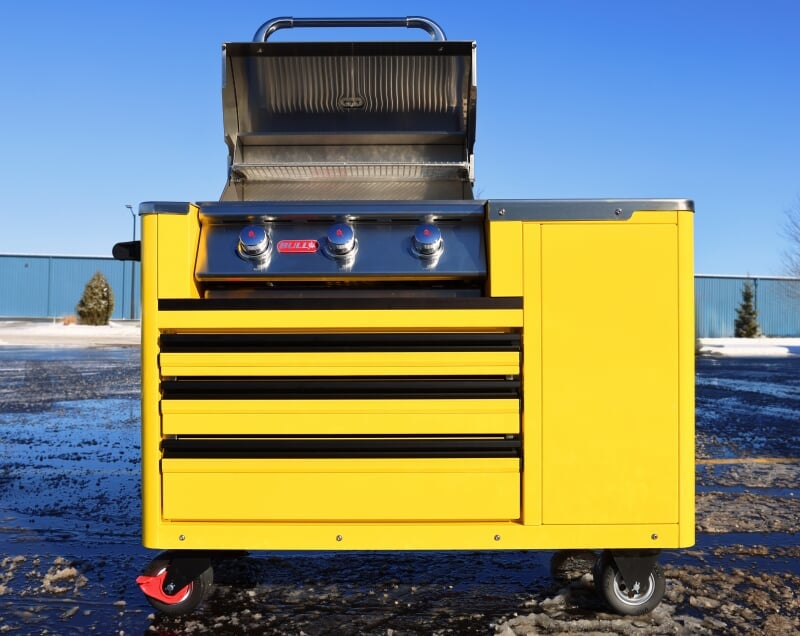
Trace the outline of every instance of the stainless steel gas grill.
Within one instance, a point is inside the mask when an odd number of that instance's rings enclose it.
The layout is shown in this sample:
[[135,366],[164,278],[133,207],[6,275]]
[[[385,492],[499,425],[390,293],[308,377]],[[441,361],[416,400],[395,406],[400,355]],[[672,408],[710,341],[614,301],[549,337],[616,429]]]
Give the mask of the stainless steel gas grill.
[[[224,124],[230,164],[220,202],[141,204],[142,244],[119,244],[115,255],[142,259],[142,448],[144,545],[164,550],[137,580],[153,606],[171,615],[190,611],[203,600],[212,585],[212,560],[236,550],[598,549],[595,582],[614,611],[641,614],[656,606],[665,590],[658,550],[691,545],[694,537],[692,203],[684,199],[520,201],[474,201],[472,190],[476,99],[474,42],[450,42],[430,19],[278,19],[263,24],[254,42],[225,44]],[[427,30],[432,41],[380,42],[276,42],[268,39],[279,27],[401,26]]]

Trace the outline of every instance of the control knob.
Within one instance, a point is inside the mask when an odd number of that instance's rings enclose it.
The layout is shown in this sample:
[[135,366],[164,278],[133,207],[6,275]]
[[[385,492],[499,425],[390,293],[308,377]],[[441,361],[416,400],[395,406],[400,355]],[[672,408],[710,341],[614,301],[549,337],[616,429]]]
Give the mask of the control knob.
[[329,254],[333,256],[346,256],[351,254],[354,250],[356,246],[355,234],[352,226],[346,223],[336,223],[328,229],[326,241],[326,247]]
[[416,253],[421,256],[428,257],[436,256],[441,253],[444,246],[441,231],[438,226],[432,223],[421,223],[415,230],[413,237],[413,246]]
[[240,255],[245,259],[259,261],[265,259],[270,246],[270,240],[269,235],[265,227],[258,225],[248,225],[242,229],[239,234],[238,251]]

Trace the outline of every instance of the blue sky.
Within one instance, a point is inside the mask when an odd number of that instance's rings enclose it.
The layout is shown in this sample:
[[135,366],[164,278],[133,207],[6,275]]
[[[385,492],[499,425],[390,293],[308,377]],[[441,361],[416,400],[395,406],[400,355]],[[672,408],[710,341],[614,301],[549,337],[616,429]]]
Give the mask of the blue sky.
[[[215,200],[227,178],[221,107],[221,43],[250,40],[261,22],[276,16],[322,16],[425,15],[439,22],[451,40],[476,40],[478,45],[478,110],[476,156],[476,193],[482,198],[682,197],[696,201],[696,269],[697,273],[783,275],[783,254],[789,245],[780,235],[786,208],[800,205],[800,4],[794,0],[538,1],[507,3],[424,2],[194,1],[144,0],[130,3],[33,1],[6,4],[0,11],[0,127],[2,131],[0,253],[108,255],[114,242],[130,239],[132,218],[124,205],[149,200]],[[415,31],[382,31],[380,37],[415,38]],[[315,31],[296,29],[282,38],[316,37]]]

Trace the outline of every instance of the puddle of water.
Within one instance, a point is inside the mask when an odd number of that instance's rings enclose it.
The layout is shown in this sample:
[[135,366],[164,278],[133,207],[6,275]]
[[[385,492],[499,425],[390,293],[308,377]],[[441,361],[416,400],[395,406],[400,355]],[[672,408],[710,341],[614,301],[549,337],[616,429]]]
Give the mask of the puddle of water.
[[697,493],[749,494],[787,498],[794,498],[800,495],[800,489],[778,488],[756,488],[741,486],[703,486],[699,485],[695,487]]
[[800,388],[794,386],[769,382],[752,381],[744,379],[735,379],[715,378],[700,376],[696,378],[696,387],[710,387],[738,393],[752,393],[773,398],[783,399],[787,398],[800,401]]
[[5,370],[7,361],[90,361],[94,362],[105,361],[119,361],[138,360],[140,356],[140,347],[103,347],[91,348],[69,347],[46,347],[0,346],[0,360]]
[[728,533],[713,534],[699,533],[697,537],[696,548],[707,548],[736,545],[751,546],[786,547],[796,547],[798,543],[798,532],[785,533],[773,532],[766,532],[762,533],[756,532],[732,532]]

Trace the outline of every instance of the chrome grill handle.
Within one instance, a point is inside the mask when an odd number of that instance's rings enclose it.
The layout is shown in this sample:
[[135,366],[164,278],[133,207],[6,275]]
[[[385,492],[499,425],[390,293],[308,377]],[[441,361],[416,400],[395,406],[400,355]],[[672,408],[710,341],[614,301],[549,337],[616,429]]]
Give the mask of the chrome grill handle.
[[432,40],[446,41],[446,37],[442,28],[434,21],[428,18],[420,16],[410,16],[406,17],[368,18],[308,18],[276,17],[262,24],[257,30],[252,41],[259,42],[265,42],[271,34],[280,29],[302,27],[401,27],[422,29],[431,35]]

